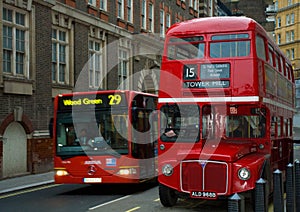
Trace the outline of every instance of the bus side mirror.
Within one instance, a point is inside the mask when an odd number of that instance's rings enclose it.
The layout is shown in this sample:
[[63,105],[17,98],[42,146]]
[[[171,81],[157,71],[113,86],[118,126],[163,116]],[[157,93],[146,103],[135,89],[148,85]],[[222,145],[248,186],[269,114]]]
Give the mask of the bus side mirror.
[[49,126],[48,127],[50,138],[53,138],[53,118],[51,118],[49,122]]

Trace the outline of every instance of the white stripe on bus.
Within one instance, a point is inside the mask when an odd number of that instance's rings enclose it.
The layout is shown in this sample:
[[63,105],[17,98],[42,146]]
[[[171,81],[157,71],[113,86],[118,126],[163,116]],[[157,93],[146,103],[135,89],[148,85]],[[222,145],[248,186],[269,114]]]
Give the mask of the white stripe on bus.
[[[205,97],[185,98],[159,98],[158,101],[160,103],[180,103],[199,102],[245,102],[259,102],[259,96],[244,96],[242,97]],[[293,108],[276,101],[267,98],[263,98],[263,102],[269,104],[283,108],[289,110],[296,112],[297,111]]]
[[159,98],[158,101],[160,103],[179,103],[198,102],[248,102],[259,101],[259,96],[245,96],[243,97],[204,97],[186,98]]

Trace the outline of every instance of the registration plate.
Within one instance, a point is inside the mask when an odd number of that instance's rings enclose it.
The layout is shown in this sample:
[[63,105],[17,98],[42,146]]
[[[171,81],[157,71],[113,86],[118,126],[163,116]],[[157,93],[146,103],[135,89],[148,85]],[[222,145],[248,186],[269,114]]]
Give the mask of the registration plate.
[[208,199],[217,199],[217,194],[216,192],[204,191],[191,191],[190,194],[191,198],[195,198]]
[[102,182],[102,178],[84,178],[84,183],[101,183]]

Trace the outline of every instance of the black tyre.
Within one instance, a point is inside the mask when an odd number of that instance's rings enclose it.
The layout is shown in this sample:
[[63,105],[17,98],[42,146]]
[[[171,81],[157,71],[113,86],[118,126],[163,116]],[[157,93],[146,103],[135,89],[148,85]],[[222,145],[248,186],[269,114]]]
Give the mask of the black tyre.
[[171,207],[175,205],[177,203],[178,197],[173,189],[167,187],[161,184],[159,184],[159,194],[160,200],[163,206],[167,207]]

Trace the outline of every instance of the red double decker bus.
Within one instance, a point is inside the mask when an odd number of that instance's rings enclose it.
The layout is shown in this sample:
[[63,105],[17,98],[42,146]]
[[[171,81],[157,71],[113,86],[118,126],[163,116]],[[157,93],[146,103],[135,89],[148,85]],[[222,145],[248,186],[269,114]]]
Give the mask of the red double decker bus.
[[160,76],[161,81],[159,92],[158,107],[160,112],[159,119],[158,163],[159,171],[159,194],[161,202],[164,206],[173,206],[181,195],[188,196],[192,198],[213,199],[228,197],[236,193],[245,195],[253,193],[256,181],[261,178],[267,180],[267,185],[272,192],[272,174],[275,169],[285,170],[286,165],[293,160],[293,145],[292,128],[294,109],[294,78],[291,64],[262,27],[252,19],[244,17],[210,17],[191,20],[173,25],[168,31],[166,36]]
[[79,92],[68,94],[58,95],[55,99],[55,108],[53,126],[54,154],[55,183],[73,183],[77,184],[86,183],[90,184],[95,183],[138,183],[157,178],[157,136],[158,132],[157,121],[157,96],[155,95],[132,91],[110,90],[106,91],[88,92]]

